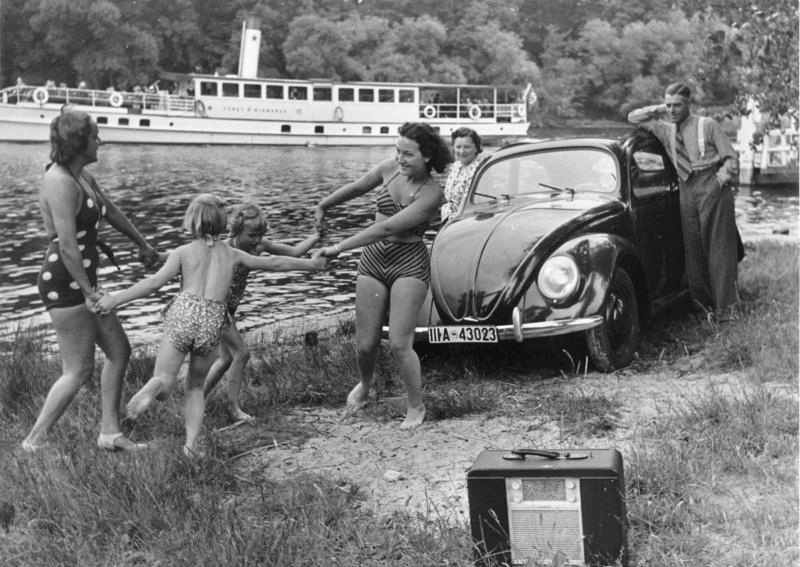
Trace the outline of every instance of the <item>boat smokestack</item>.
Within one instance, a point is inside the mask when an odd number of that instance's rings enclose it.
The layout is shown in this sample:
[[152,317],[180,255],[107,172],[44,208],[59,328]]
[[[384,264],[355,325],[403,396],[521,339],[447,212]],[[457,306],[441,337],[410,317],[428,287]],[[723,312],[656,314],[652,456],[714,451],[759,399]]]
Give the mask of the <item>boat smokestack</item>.
[[256,17],[248,16],[243,23],[241,39],[238,76],[248,78],[256,78],[258,74],[258,62],[259,58],[261,34],[260,27],[260,20]]

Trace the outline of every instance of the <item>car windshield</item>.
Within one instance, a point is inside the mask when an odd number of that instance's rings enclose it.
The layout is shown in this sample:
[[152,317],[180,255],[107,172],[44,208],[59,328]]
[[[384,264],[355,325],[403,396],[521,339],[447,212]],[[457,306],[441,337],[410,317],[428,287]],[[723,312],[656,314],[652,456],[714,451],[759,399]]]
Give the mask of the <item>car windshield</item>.
[[617,189],[619,174],[615,158],[609,153],[599,149],[575,148],[571,149],[545,150],[538,152],[518,155],[493,163],[484,170],[471,191],[467,206],[474,206],[501,200],[510,200],[521,195],[537,195],[546,196],[562,192],[573,195],[578,192],[614,193]]

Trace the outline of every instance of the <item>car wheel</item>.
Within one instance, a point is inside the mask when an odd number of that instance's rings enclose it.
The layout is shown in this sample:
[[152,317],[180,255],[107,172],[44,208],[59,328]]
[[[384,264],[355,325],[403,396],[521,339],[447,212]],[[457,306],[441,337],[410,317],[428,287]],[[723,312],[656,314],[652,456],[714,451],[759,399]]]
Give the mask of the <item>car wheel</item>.
[[603,320],[602,324],[586,332],[587,343],[590,356],[594,364],[601,370],[607,372],[629,365],[634,358],[639,338],[639,314],[637,298],[631,278],[625,270],[620,268],[615,273],[610,284],[602,310]]

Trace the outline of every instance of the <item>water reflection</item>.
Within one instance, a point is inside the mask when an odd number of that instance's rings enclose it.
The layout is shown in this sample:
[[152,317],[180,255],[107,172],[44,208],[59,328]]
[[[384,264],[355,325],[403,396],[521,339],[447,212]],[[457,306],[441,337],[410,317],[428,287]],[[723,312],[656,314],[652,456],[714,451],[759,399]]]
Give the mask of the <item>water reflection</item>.
[[[160,251],[169,251],[187,240],[179,227],[188,202],[199,192],[214,192],[232,206],[246,200],[255,200],[267,215],[270,238],[291,244],[313,232],[313,207],[319,199],[345,182],[362,174],[379,160],[392,155],[392,148],[301,148],[118,146],[108,145],[101,149],[98,163],[89,167],[104,189]],[[37,195],[48,151],[47,145],[0,144],[0,191],[6,211],[0,218],[0,228],[7,238],[0,244],[1,314],[6,325],[35,318],[34,326],[49,323],[37,295],[36,279],[46,242],[37,204]],[[242,330],[315,313],[335,314],[353,307],[356,253],[346,253],[332,264],[331,272],[321,274],[252,272],[246,300],[239,309]],[[105,225],[102,237],[114,248],[121,271],[106,262],[99,272],[102,284],[110,291],[120,290],[146,275],[135,258],[136,249],[125,237]],[[177,280],[153,296],[130,304],[120,311],[133,341],[150,339],[159,329],[161,309],[179,286]],[[369,195],[342,207],[330,221],[331,232],[337,239],[368,224],[373,214]]]
[[[292,244],[304,238],[313,231],[313,207],[322,196],[367,171],[373,164],[393,154],[393,148],[287,148],[261,147],[133,146],[109,145],[101,148],[99,162],[89,167],[112,198],[161,251],[168,251],[186,241],[180,230],[181,218],[190,199],[199,192],[214,192],[232,206],[244,200],[255,200],[268,216],[270,238]],[[0,315],[6,327],[33,320],[33,326],[49,325],[36,290],[36,278],[46,242],[36,200],[49,149],[47,145],[0,144],[0,196],[4,205],[0,228],[6,237],[0,244]],[[356,253],[345,253],[326,274],[252,272],[247,294],[239,310],[243,330],[317,313],[331,315],[348,311],[353,305]],[[745,238],[787,228],[796,229],[798,214],[798,188],[779,191],[742,188],[736,196],[737,220]],[[153,296],[128,305],[120,311],[133,342],[155,339],[160,328],[160,311],[178,287],[177,280]],[[122,289],[146,275],[135,259],[135,249],[122,235],[106,227],[102,236],[114,247],[121,271],[108,264],[100,270],[100,281],[111,291]],[[339,208],[331,218],[331,232],[337,240],[368,224],[373,216],[372,195],[366,195]]]

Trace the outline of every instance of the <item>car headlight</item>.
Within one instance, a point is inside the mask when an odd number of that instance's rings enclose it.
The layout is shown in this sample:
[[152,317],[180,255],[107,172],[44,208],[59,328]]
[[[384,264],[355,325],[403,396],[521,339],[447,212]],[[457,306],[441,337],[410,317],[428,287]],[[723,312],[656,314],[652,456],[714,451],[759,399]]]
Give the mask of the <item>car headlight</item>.
[[580,276],[578,267],[576,263],[571,257],[560,255],[548,259],[543,265],[539,273],[537,281],[539,289],[543,296],[550,300],[555,301],[563,300],[573,294],[577,288],[580,280]]

